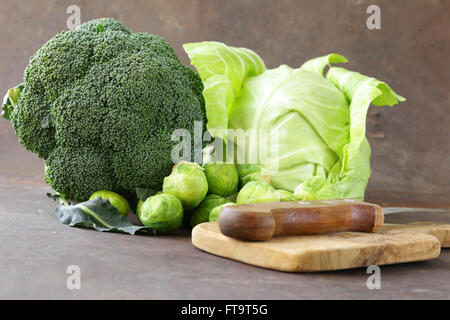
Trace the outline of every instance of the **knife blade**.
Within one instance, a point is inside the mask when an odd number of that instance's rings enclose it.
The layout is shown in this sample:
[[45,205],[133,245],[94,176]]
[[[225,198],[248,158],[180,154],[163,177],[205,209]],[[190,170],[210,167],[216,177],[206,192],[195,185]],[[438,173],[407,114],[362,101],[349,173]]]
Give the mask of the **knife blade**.
[[407,207],[382,207],[383,212],[385,215],[397,213],[406,212],[426,212],[424,211],[439,213],[450,212],[450,209],[445,209],[427,208]]

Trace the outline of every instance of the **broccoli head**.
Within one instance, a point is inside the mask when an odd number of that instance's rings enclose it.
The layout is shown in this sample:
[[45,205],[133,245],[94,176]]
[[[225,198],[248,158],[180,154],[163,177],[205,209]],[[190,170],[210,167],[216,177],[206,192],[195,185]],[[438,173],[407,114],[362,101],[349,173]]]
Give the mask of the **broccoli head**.
[[110,190],[118,192],[134,192],[135,188],[160,188],[164,177],[170,174],[172,165],[171,152],[175,142],[170,139],[174,129],[186,128],[193,136],[194,121],[206,122],[201,80],[195,71],[181,64],[172,47],[161,38],[147,33],[133,33],[122,24],[112,18],[103,18],[88,22],[71,31],[61,32],[47,42],[32,56],[24,74],[24,80],[19,97],[9,107],[8,112],[15,131],[24,147],[46,160],[46,179],[56,191],[74,200],[86,200],[96,190]]

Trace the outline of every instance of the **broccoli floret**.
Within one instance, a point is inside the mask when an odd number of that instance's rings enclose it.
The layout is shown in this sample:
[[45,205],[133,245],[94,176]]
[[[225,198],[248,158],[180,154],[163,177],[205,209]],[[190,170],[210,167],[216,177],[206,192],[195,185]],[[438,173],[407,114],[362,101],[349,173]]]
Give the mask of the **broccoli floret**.
[[172,164],[171,151],[176,142],[171,141],[171,135],[174,129],[186,128],[193,137],[194,121],[206,122],[204,102],[202,95],[203,86],[197,72],[181,64],[172,47],[160,37],[145,33],[133,33],[122,24],[112,18],[103,18],[88,22],[73,30],[59,33],[40,48],[34,55],[25,71],[23,87],[16,105],[8,109],[13,126],[21,142],[26,148],[46,160],[46,179],[56,191],[72,199],[82,201],[98,190],[109,190],[119,192],[134,192],[135,188],[160,188],[164,177],[170,174]]
[[57,191],[64,194],[68,199],[80,199],[81,195],[83,200],[98,190],[117,190],[118,186],[116,184],[111,165],[111,161],[107,155],[91,146],[86,146],[77,148],[57,146],[51,153],[46,162],[47,169],[46,172],[46,177],[50,182],[53,188]]

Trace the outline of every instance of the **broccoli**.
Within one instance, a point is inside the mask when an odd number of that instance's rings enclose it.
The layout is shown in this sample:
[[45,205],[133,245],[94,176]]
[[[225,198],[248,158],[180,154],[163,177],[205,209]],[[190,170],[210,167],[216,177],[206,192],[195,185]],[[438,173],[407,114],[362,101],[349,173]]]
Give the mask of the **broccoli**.
[[[171,141],[172,130],[185,128],[193,135],[194,120],[205,122],[205,109],[202,95],[203,85],[197,73],[192,69],[181,64],[172,47],[161,38],[147,33],[133,33],[125,26],[112,18],[101,18],[86,23],[71,31],[61,32],[47,42],[32,56],[24,74],[24,84],[10,92],[10,98],[4,106],[4,117],[10,117],[14,129],[24,147],[46,160],[46,179],[54,190],[73,200],[84,201],[96,190],[107,190],[132,194],[136,188],[160,188],[164,177],[170,174],[172,165],[171,151],[176,142]],[[17,100],[17,92],[20,87],[20,95]]]

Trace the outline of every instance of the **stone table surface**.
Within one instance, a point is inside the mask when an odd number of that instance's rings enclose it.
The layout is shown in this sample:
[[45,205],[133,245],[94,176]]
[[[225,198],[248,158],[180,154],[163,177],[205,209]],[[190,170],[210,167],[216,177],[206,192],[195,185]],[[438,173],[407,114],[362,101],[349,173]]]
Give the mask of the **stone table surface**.
[[[264,269],[214,256],[198,250],[191,244],[189,234],[156,237],[143,235],[133,236],[114,233],[104,233],[69,227],[57,221],[55,215],[56,203],[45,196],[51,190],[45,185],[25,180],[0,178],[0,298],[5,299],[248,299],[429,299],[450,298],[450,250],[444,248],[439,258],[428,261],[385,266],[381,266],[381,290],[367,290],[366,282],[369,276],[365,268],[328,272],[293,274]],[[450,215],[424,213],[388,215],[387,222],[401,223],[413,219],[450,221]],[[66,272],[69,265],[78,265],[81,271],[81,290],[70,290],[65,286],[68,276]]]

